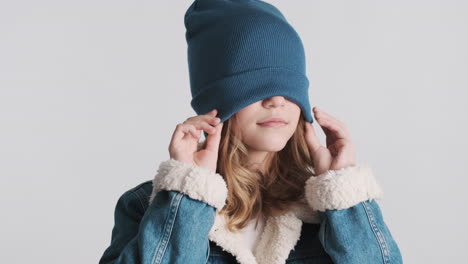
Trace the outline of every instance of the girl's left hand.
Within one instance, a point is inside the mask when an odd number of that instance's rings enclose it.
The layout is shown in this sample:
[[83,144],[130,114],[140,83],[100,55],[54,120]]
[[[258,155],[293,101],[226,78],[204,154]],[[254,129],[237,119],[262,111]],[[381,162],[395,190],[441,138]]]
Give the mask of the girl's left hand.
[[315,119],[320,125],[326,136],[326,147],[322,146],[317,136],[311,123],[306,122],[305,129],[306,138],[312,158],[312,163],[315,171],[315,175],[317,176],[329,170],[337,170],[348,166],[355,165],[355,147],[351,140],[349,132],[345,124],[329,114],[324,112],[316,107],[314,107],[313,111],[315,115]]

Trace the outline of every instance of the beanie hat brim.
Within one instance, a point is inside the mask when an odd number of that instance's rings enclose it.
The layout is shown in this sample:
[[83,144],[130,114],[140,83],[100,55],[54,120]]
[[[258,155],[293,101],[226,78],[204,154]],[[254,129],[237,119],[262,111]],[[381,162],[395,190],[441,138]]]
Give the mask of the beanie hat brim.
[[[310,105],[308,101],[302,98],[308,98],[308,91],[309,81],[305,76],[297,72],[278,67],[269,67],[253,71],[246,72],[227,77],[214,82],[199,93],[194,96],[191,102],[191,105],[197,113],[207,113],[214,109],[218,109],[218,116],[222,123],[243,108],[258,101],[274,96],[283,96],[295,102],[301,109],[304,114],[305,121],[312,123],[313,119],[310,113]],[[210,105],[199,103],[208,101],[208,100],[215,101]],[[223,89],[218,88],[223,86]]]

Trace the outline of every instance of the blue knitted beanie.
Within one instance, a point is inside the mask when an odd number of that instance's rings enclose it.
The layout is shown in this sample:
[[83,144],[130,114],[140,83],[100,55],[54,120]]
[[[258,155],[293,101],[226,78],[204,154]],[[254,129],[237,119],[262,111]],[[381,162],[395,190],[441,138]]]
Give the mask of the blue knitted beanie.
[[271,4],[258,0],[195,0],[189,7],[184,16],[184,22],[186,29],[185,37],[188,45],[187,50],[191,92],[192,96],[191,105],[198,115],[207,113],[214,109],[218,110],[217,116],[224,122],[239,110],[257,101],[278,95],[284,96],[299,105],[307,122],[313,122],[308,93],[309,82],[305,72],[305,57],[303,45],[299,36],[279,10]]

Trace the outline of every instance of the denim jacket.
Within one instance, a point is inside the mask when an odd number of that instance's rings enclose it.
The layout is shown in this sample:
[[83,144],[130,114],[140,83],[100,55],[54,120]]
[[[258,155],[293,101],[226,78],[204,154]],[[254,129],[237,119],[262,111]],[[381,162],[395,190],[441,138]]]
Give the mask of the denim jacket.
[[110,244],[104,252],[99,264],[176,263],[186,264],[197,263],[225,264],[229,263],[252,264],[308,263],[369,264],[385,263],[389,264],[402,263],[401,253],[386,224],[377,201],[383,197],[383,193],[369,166],[363,164],[359,164],[336,170],[331,170],[308,179],[305,184],[305,198],[293,206],[286,214],[268,218],[257,245],[253,251],[241,240],[239,233],[230,231],[226,228],[224,217],[217,213],[224,207],[227,196],[227,188],[226,183],[221,175],[204,168],[191,165],[172,159],[161,162],[154,179],[139,184],[121,195],[115,207],[114,222]]

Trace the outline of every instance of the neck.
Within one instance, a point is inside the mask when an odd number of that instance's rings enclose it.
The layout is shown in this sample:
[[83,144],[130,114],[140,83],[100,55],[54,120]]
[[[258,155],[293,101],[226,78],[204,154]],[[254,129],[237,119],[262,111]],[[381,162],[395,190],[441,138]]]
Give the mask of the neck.
[[249,161],[248,163],[250,168],[252,169],[261,170],[259,171],[265,172],[268,167],[270,163],[271,157],[272,157],[271,152],[263,151],[253,151],[249,150],[248,157]]

